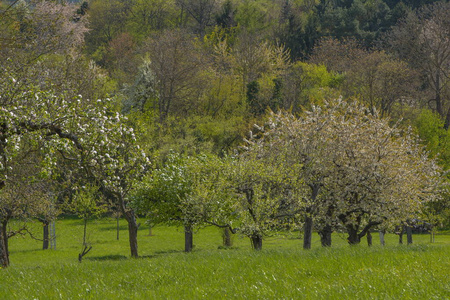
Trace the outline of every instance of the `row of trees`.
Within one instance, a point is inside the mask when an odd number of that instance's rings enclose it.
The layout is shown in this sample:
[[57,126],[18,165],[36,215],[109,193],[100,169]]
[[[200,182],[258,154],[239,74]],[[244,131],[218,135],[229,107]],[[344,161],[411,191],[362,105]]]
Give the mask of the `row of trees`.
[[239,154],[221,159],[214,156],[199,155],[194,157],[172,154],[164,166],[148,175],[133,197],[135,207],[140,211],[149,215],[153,222],[175,222],[184,226],[186,235],[186,252],[192,249],[192,227],[210,224],[249,236],[255,249],[261,249],[263,237],[278,230],[304,228],[304,249],[310,249],[313,227],[319,232],[323,246],[331,246],[331,233],[336,230],[346,230],[350,244],[356,244],[371,230],[377,228],[384,231],[419,215],[425,204],[440,199],[443,185],[441,170],[434,161],[428,157],[411,133],[389,125],[387,121],[358,103],[333,100],[304,113],[298,118],[289,113],[272,114],[266,126],[258,128],[261,134],[251,136]]

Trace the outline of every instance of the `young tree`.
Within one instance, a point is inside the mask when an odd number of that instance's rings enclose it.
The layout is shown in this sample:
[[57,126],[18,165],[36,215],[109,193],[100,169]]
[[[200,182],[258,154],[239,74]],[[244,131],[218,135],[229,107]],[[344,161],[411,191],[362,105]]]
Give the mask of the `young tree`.
[[175,6],[172,1],[162,0],[135,0],[130,8],[130,13],[127,20],[127,24],[131,34],[139,40],[145,40],[151,32],[164,30],[172,27],[176,22],[176,15]]
[[98,217],[106,211],[106,205],[100,203],[97,198],[98,196],[98,187],[91,185],[86,186],[81,186],[73,198],[67,206],[69,210],[78,215],[78,217],[82,218],[84,224],[83,229],[82,250],[78,257],[79,262],[81,263],[82,259],[92,248],[92,246],[89,246],[86,240],[87,234],[87,224],[88,220],[94,217]]
[[320,104],[325,99],[333,97],[337,97],[341,94],[338,90],[344,80],[344,76],[335,72],[329,72],[323,64],[317,64],[300,62],[296,62],[288,68],[286,74],[282,77],[283,85],[281,92],[282,92],[282,108],[295,114],[310,108],[311,105]]
[[[444,170],[448,171],[450,168],[450,132],[444,128],[444,121],[435,113],[427,109],[421,111],[414,122],[420,139],[425,145],[431,157],[435,157]],[[420,218],[431,224],[432,228],[431,229],[432,237],[433,239],[436,228],[442,227],[444,228],[448,227],[450,220],[450,204],[448,192],[444,192],[442,198],[438,201],[427,203]]]
[[97,199],[98,195],[98,187],[91,185],[81,186],[76,193],[71,201],[67,205],[67,209],[75,214],[82,219],[84,224],[83,231],[83,237],[82,242],[83,246],[87,245],[86,239],[87,233],[87,223],[89,219],[101,216],[102,214],[106,212],[106,206],[101,204],[99,200]]
[[[299,164],[295,162],[287,168],[289,163],[285,163],[286,156],[284,152],[283,145],[277,137],[261,132],[257,135],[250,134],[250,138],[246,140],[247,144],[243,145],[241,153],[225,165],[225,174],[227,190],[231,197],[226,201],[231,201],[232,213],[236,219],[233,232],[238,232],[250,238],[252,249],[261,250],[264,237],[270,235],[273,230],[286,227],[290,221],[295,218],[298,209],[294,200],[298,194],[297,179],[295,171]],[[226,217],[231,221],[230,217]]]

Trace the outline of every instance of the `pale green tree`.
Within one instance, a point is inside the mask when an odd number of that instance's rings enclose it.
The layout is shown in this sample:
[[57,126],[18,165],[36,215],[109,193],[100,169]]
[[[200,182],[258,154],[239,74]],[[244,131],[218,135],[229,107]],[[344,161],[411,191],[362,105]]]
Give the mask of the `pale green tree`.
[[212,179],[219,180],[218,174],[221,172],[221,161],[218,157],[210,155],[204,155],[190,156],[173,153],[168,155],[167,160],[162,167],[154,170],[139,186],[139,187],[133,195],[133,205],[140,211],[148,214],[154,223],[164,223],[180,225],[184,226],[185,236],[185,252],[190,252],[193,248],[193,233],[195,228],[204,225],[209,220],[214,220],[217,205],[211,205],[218,197],[210,197],[212,194],[208,191],[218,191]]

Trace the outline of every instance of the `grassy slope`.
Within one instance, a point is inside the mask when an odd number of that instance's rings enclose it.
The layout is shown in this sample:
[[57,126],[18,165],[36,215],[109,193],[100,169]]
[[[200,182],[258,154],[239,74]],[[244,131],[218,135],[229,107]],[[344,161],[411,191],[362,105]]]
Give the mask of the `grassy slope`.
[[[91,222],[88,231],[93,248],[81,265],[76,261],[80,248],[82,232],[81,220],[57,221],[57,250],[42,251],[40,242],[19,238],[11,239],[11,267],[0,272],[0,299],[192,299],[204,298],[209,299],[233,298],[246,299],[266,298],[329,299],[450,299],[450,235],[437,236],[435,244],[428,244],[429,236],[415,234],[413,246],[398,245],[396,236],[388,234],[386,247],[377,246],[377,236],[373,235],[375,245],[369,249],[365,244],[353,247],[347,246],[343,235],[335,235],[332,249],[322,249],[316,236],[311,251],[301,251],[301,241],[292,237],[273,237],[265,240],[261,252],[253,252],[247,239],[235,237],[235,249],[224,250],[217,249],[221,242],[220,232],[214,228],[202,229],[195,237],[196,250],[190,254],[183,253],[183,232],[174,228],[158,227],[154,229],[155,236],[149,237],[144,225],[139,234],[140,259],[128,259],[129,254],[125,222],[121,224],[121,239],[116,241],[114,221],[105,219]],[[37,224],[35,230],[41,230]]]

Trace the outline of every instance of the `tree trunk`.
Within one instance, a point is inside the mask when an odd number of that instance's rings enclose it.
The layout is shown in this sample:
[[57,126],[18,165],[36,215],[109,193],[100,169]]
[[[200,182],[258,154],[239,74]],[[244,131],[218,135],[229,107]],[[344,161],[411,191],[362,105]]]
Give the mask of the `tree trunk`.
[[367,242],[369,247],[372,246],[372,236],[369,230],[367,233]]
[[304,228],[304,232],[303,249],[308,250],[306,249],[311,249],[312,240],[312,236],[313,220],[311,217],[306,217],[305,222]]
[[434,243],[435,241],[435,236],[434,229],[435,228],[431,227],[430,234],[430,243]]
[[117,235],[116,239],[119,240],[120,225],[119,222],[120,219],[119,212],[117,212],[117,216],[116,220],[117,226],[116,225],[117,231]]
[[347,239],[349,244],[351,245],[355,245],[360,243],[360,237],[358,233],[358,230],[353,228],[354,227],[347,227],[348,235],[348,239]]
[[87,219],[84,219],[84,223],[83,238],[83,246],[87,245],[86,244],[86,240],[87,224]]
[[254,250],[262,250],[262,236],[258,234],[255,235],[250,237],[251,241],[252,247]]
[[138,246],[137,239],[138,225],[136,221],[135,215],[133,211],[130,211],[125,214],[127,222],[128,222],[129,240],[131,255],[132,257],[137,258],[138,256]]
[[[309,206],[306,210],[306,216],[304,228],[304,232],[303,249],[308,250],[306,249],[311,249],[312,240],[313,220],[311,215],[313,211],[313,207]],[[315,203],[321,186],[320,184],[313,184],[309,185],[311,189],[311,199],[312,203]]]
[[50,248],[54,250],[56,250],[56,227],[54,219],[53,221],[51,221],[49,225],[50,229]]
[[228,247],[232,247],[233,243],[232,238],[231,234],[232,236],[231,230],[227,227],[226,226],[223,230],[223,235],[222,233],[223,241],[223,246]]
[[8,246],[7,225],[7,221],[1,221],[0,224],[0,267],[5,268],[9,266],[9,253]]
[[384,230],[380,230],[379,233],[380,240],[380,244],[383,246],[385,246],[385,232]]
[[137,223],[134,210],[130,209],[127,210],[125,201],[122,195],[118,194],[120,195],[117,195],[119,203],[120,209],[122,213],[128,224],[129,238],[130,249],[131,253],[131,257],[136,258],[138,257],[138,249],[137,234],[139,225]]
[[47,250],[49,247],[49,240],[50,242],[49,233],[49,223],[51,223],[47,220],[43,220],[43,250]]
[[152,227],[153,226],[149,225],[149,232],[148,236],[153,236],[152,231]]
[[191,252],[193,248],[193,233],[192,226],[190,225],[185,225],[184,230],[185,228],[185,252]]
[[322,247],[331,247],[332,241],[331,237],[332,235],[332,229],[331,225],[325,225],[319,233],[320,238]]
[[407,244],[409,245],[413,243],[412,234],[412,228],[410,226],[406,226],[407,240]]

